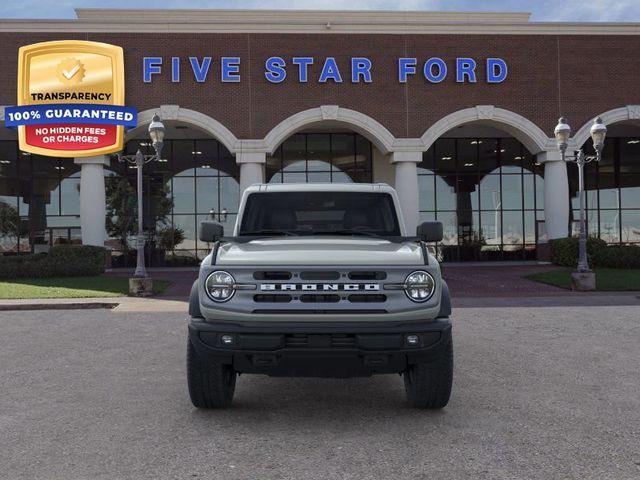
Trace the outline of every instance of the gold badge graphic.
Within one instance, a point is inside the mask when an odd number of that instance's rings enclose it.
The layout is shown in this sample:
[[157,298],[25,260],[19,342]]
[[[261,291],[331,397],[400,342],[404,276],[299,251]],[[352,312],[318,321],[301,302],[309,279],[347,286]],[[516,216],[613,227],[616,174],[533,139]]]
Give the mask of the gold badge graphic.
[[83,81],[85,73],[84,66],[79,60],[72,58],[68,58],[63,60],[58,64],[57,71],[60,82],[65,85],[72,84],[77,84]]
[[21,121],[18,127],[20,149],[27,152],[58,157],[85,157],[116,152],[122,149],[124,137],[124,125],[122,117],[125,96],[123,51],[121,47],[103,43],[86,41],[66,40],[39,43],[21,47],[19,51],[18,74],[18,110],[13,117]]

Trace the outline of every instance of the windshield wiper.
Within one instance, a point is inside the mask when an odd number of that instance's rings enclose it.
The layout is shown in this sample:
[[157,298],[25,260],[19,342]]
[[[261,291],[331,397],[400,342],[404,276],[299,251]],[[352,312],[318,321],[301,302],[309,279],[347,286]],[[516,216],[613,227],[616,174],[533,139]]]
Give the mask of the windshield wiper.
[[311,234],[314,235],[346,235],[363,236],[373,238],[383,239],[387,239],[386,237],[381,235],[365,231],[344,229],[342,230],[313,231]]
[[298,236],[298,234],[294,232],[286,230],[272,229],[259,229],[261,230],[245,231],[241,231],[239,235],[241,236],[254,235],[273,235],[294,236]]

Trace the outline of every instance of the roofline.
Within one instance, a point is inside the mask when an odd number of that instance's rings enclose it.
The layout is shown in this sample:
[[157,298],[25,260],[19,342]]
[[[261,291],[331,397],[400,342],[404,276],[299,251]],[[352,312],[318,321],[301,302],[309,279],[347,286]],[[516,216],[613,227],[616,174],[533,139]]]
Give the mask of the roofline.
[[0,19],[0,32],[79,33],[244,33],[384,34],[533,35],[640,35],[640,23],[623,23],[529,22],[530,13],[389,11],[283,10],[236,10],[198,9],[154,10],[126,9],[76,9],[77,19]]
[[245,189],[246,192],[251,192],[286,191],[290,192],[307,191],[335,191],[394,192],[395,190],[387,183],[315,183],[311,184],[307,183],[273,183],[252,184]]
[[379,18],[397,20],[405,22],[444,21],[451,21],[463,23],[474,22],[504,22],[508,23],[517,22],[521,23],[528,22],[531,16],[531,12],[460,11],[424,11],[402,10],[335,10],[293,9],[159,9],[122,9],[100,8],[75,8],[77,20],[129,20],[132,15],[144,16],[146,20],[154,20],[160,22],[175,21],[176,19],[199,22],[206,21],[219,21],[223,19],[252,19],[257,22],[263,23],[276,20],[278,22],[308,18],[319,18],[351,20]]

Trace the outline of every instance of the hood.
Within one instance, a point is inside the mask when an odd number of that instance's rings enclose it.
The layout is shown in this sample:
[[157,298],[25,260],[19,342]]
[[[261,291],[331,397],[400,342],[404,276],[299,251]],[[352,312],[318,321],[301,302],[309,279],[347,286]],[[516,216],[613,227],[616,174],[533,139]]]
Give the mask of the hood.
[[411,242],[395,243],[382,239],[322,236],[298,238],[293,237],[263,238],[244,243],[226,243],[221,245],[218,251],[216,265],[243,265],[247,266],[258,265],[423,265],[422,248],[416,243]]

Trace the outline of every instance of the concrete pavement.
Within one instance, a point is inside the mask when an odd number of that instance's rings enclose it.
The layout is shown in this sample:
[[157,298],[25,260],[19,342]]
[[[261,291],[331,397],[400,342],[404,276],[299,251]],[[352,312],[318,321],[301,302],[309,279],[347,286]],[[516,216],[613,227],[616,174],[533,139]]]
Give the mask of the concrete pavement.
[[454,309],[455,375],[452,403],[442,412],[423,412],[407,407],[400,377],[394,375],[351,380],[279,379],[248,375],[240,377],[234,407],[223,411],[198,411],[191,406],[187,395],[184,367],[186,320],[178,313],[127,313],[116,310],[0,312],[0,477],[10,479],[271,479],[513,479],[636,479],[640,477],[640,354],[640,311],[639,307],[509,308]]

